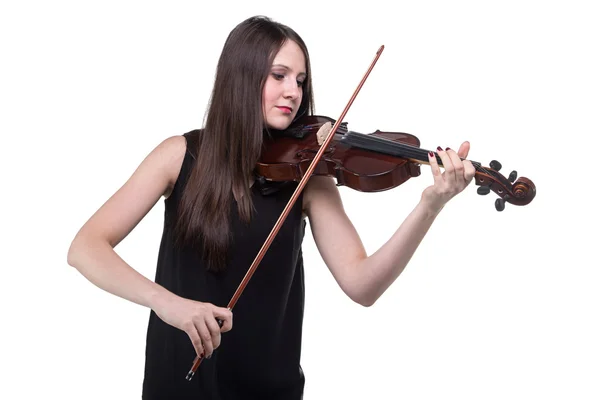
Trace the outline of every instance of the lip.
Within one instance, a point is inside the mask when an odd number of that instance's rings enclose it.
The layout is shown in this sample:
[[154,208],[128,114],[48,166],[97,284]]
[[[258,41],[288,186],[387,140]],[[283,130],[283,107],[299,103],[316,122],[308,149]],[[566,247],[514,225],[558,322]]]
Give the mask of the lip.
[[276,106],[276,108],[277,108],[285,113],[290,114],[291,114],[292,110],[292,108],[291,107],[283,106]]

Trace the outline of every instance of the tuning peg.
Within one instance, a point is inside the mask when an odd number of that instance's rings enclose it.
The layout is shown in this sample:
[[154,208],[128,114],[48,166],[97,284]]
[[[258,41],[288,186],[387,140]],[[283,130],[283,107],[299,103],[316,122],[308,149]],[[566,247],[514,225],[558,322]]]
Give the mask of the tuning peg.
[[508,194],[501,198],[496,199],[495,204],[496,210],[498,211],[502,211],[505,209],[505,205],[506,201],[510,199],[510,197]]
[[505,208],[505,200],[501,198],[497,198],[495,202],[495,207],[498,212],[503,211]]
[[513,184],[517,177],[517,171],[515,171],[513,170],[509,175],[508,180]]
[[492,160],[489,165],[491,166],[489,167],[496,171],[500,171],[500,170],[502,167],[501,163],[496,160]]
[[485,195],[489,194],[490,190],[490,187],[488,186],[479,186],[477,189],[477,193],[480,195]]

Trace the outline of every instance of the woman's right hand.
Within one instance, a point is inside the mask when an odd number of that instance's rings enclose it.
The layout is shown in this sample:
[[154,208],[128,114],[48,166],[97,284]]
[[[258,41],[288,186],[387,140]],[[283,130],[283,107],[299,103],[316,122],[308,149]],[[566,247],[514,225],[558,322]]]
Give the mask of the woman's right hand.
[[[229,309],[216,306],[210,303],[205,303],[187,299],[181,297],[176,295],[170,294],[169,296],[161,298],[153,309],[156,314],[166,323],[187,333],[199,357],[210,358],[214,350],[219,347],[221,340],[221,333],[227,332],[231,330],[233,325],[232,318],[232,313]],[[217,319],[222,321],[222,327],[220,327]]]

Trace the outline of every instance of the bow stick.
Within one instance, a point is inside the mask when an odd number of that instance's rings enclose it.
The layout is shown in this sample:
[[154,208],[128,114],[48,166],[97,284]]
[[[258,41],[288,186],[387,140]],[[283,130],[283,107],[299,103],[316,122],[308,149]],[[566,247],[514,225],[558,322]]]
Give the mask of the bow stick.
[[[231,311],[235,305],[275,237],[284,221],[298,197],[308,181],[326,149],[334,136],[331,132],[335,133],[370,73],[382,52],[384,48],[383,44],[377,52],[375,57],[343,111],[341,115],[327,134],[327,137],[314,158],[306,172],[303,176],[289,201],[260,250],[246,274],[235,292],[227,307]],[[190,370],[185,378],[190,381],[201,363],[204,357],[197,355]],[[219,325],[222,326],[222,321],[219,320]]]

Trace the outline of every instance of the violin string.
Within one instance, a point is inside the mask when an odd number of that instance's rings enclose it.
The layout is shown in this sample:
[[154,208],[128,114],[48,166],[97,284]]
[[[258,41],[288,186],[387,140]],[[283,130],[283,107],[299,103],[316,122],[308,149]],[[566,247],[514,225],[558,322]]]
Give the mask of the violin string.
[[[418,160],[427,162],[428,160],[425,155],[425,150],[409,145],[407,145],[384,138],[376,137],[368,135],[357,134],[356,132],[351,132],[348,136],[355,145],[359,145],[364,144],[365,148],[390,154],[396,156],[400,156],[418,159]],[[396,151],[389,151],[394,150]]]
[[[404,156],[426,162],[429,160],[427,155],[428,151],[408,144],[399,143],[389,139],[371,136],[372,135],[366,135],[354,132],[349,132],[346,136],[348,140],[352,145],[356,145],[360,147],[363,145],[368,149],[370,148],[376,151],[381,150],[384,154],[386,149],[391,150],[397,150],[392,155]],[[438,162],[442,162],[441,161],[438,156]]]
[[[360,147],[360,143],[364,143],[365,146],[371,145],[375,143],[391,147],[395,150],[403,152],[405,156],[423,161],[429,163],[429,159],[428,156],[429,150],[423,149],[409,144],[397,142],[390,139],[362,134],[353,131],[348,133],[344,136]],[[488,171],[481,166],[481,163],[475,161],[471,161],[472,164],[477,171],[488,176],[490,175]],[[439,156],[434,152],[433,152],[436,156],[438,163],[443,164]]]

